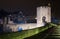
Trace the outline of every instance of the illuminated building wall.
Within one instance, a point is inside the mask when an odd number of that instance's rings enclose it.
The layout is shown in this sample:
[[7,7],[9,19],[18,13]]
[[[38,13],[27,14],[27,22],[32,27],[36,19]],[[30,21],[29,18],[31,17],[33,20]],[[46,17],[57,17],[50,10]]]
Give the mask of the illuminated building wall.
[[37,25],[38,27],[43,26],[44,26],[44,23],[42,19],[44,17],[46,17],[45,21],[47,22],[51,22],[51,8],[47,6],[40,6],[42,7],[37,7]]

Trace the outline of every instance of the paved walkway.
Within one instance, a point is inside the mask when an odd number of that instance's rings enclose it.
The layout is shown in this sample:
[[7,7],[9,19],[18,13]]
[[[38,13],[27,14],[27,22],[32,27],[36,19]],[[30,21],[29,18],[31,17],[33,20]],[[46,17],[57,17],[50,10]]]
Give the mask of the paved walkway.
[[26,38],[29,39],[60,39],[60,26],[56,26],[56,27],[51,28],[43,32],[33,36]]
[[54,28],[52,32],[46,39],[60,39],[60,26],[58,26]]
[[50,35],[52,31],[51,31],[53,28],[54,27],[50,28],[49,29],[44,31],[44,32],[39,33],[30,37],[24,39],[44,39]]

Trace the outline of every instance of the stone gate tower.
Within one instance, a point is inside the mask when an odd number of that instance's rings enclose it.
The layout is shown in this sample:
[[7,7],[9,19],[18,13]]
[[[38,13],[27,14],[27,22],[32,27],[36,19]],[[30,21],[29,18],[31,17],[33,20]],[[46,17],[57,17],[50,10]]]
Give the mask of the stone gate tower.
[[39,6],[41,7],[37,7],[37,27],[45,26],[44,25],[43,19],[44,20],[47,22],[51,22],[51,7],[49,6]]

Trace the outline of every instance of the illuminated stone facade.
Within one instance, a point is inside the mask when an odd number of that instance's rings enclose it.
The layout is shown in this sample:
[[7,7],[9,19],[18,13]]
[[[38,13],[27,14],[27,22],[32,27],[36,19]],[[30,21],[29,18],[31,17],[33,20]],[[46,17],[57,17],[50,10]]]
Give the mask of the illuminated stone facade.
[[38,27],[43,26],[44,26],[43,17],[45,17],[45,21],[47,22],[51,22],[51,8],[47,6],[40,6],[42,7],[37,7],[37,25]]

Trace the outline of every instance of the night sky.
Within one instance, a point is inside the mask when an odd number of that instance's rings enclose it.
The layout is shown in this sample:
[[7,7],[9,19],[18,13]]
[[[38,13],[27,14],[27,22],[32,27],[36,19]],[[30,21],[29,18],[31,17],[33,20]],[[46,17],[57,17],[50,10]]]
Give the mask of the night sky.
[[[59,16],[60,10],[60,4],[59,0],[4,0],[0,1],[0,9],[3,9],[7,11],[7,12],[11,12],[20,11],[21,10],[24,14],[29,15],[36,15],[36,7],[40,6],[44,6],[45,4],[45,6],[49,3],[51,3],[52,13],[55,13],[52,15],[56,16],[58,16],[59,18],[60,14]],[[55,14],[56,14],[57,15],[55,15]]]

